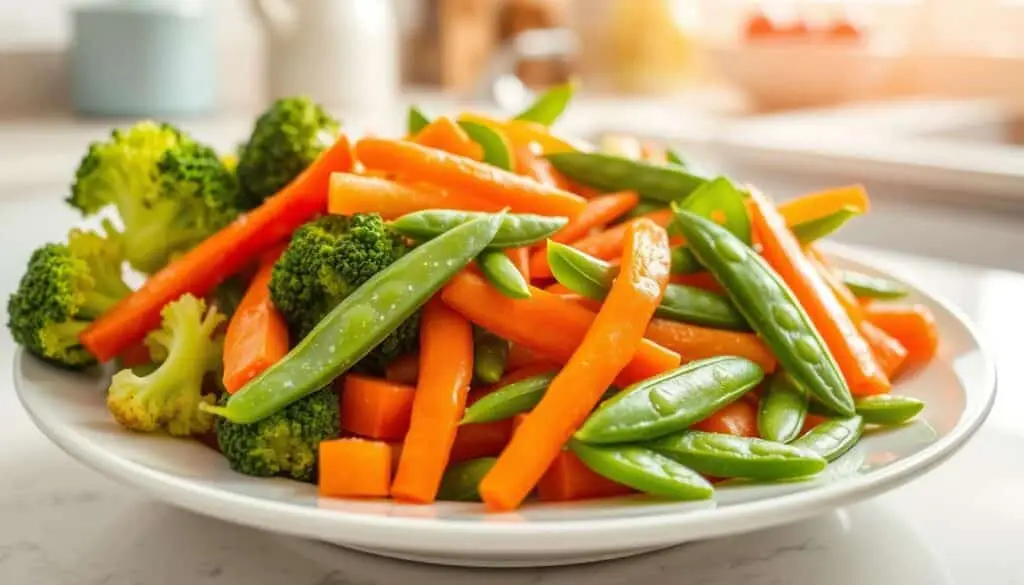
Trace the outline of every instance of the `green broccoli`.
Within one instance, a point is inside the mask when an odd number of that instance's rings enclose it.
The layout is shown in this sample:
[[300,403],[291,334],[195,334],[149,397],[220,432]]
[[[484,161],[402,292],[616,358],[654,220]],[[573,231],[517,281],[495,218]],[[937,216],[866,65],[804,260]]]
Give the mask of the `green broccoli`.
[[203,395],[203,380],[207,373],[219,371],[222,357],[223,340],[216,331],[225,318],[216,309],[207,307],[205,302],[187,294],[163,307],[161,328],[148,334],[146,344],[154,361],[159,365],[148,374],[139,374],[128,368],[113,375],[107,398],[107,405],[117,422],[131,430],[148,432],[163,428],[174,436],[186,436],[207,432],[214,427],[214,416],[198,409],[200,402],[214,403],[215,397],[211,394]]
[[247,143],[240,149],[237,172],[245,208],[258,207],[266,198],[276,193],[298,175],[316,159],[320,153],[334,142],[340,132],[340,124],[320,106],[306,97],[292,97],[275,101],[257,120]]
[[106,223],[107,237],[94,232],[71,230],[66,244],[47,244],[34,251],[18,287],[8,301],[8,326],[15,341],[39,357],[68,368],[78,369],[91,365],[97,360],[78,342],[79,334],[94,320],[131,292],[122,278],[123,253],[120,241]]
[[109,140],[92,144],[79,166],[68,202],[86,215],[92,215],[109,206],[115,207],[122,225],[126,258],[131,266],[143,272],[152,273],[166,265],[172,257],[189,249],[237,217],[240,212],[238,204],[239,191],[236,178],[214,150],[196,142],[173,126],[148,122],[139,123],[126,130],[114,130]]
[[[327,216],[306,224],[295,232],[288,247],[274,267],[269,287],[272,301],[288,323],[295,341],[303,338],[340,302],[359,286],[408,252],[403,239],[376,214],[358,214],[351,216]],[[404,323],[360,362],[358,369],[378,373],[397,356],[415,347],[418,337],[418,313]]]
[[244,474],[256,476],[286,476],[305,481],[315,481],[319,445],[321,441],[332,439],[340,436],[339,405],[338,395],[328,386],[292,404],[283,410],[261,421],[250,424],[238,424],[218,417],[216,424],[217,439],[221,452],[227,459],[232,469]]

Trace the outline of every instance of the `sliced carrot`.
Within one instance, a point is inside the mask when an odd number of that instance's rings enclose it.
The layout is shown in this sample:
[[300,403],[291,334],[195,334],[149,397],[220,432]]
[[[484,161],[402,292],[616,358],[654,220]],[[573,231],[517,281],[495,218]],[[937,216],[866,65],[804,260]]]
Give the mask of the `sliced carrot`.
[[635,493],[631,488],[614,482],[592,471],[582,463],[577,456],[570,451],[563,450],[559,452],[554,460],[537,484],[537,496],[543,502],[560,502],[619,496]]
[[573,303],[595,313],[599,311],[602,303],[594,299],[580,295],[580,294],[570,292],[568,293],[562,293],[558,295],[562,299]]
[[758,437],[757,422],[757,412],[756,407],[746,400],[738,400],[723,407],[708,417],[694,424],[691,428],[701,431],[748,437]]
[[450,464],[482,457],[493,457],[499,455],[511,439],[513,432],[513,424],[511,419],[497,421],[459,425],[449,459]]
[[[626,191],[596,197],[588,201],[584,210],[549,239],[562,243],[569,243],[579,240],[587,235],[591,229],[603,227],[635,206],[639,200],[635,192]],[[530,260],[531,273],[540,278],[548,278],[552,276],[547,260],[547,250],[546,245],[540,245]]]
[[392,471],[392,448],[388,443],[352,438],[344,438],[321,442],[319,448],[319,472],[318,491],[321,496],[332,497],[388,497]]
[[[619,257],[623,249],[626,233],[630,226],[641,218],[637,218],[617,225],[599,233],[572,242],[572,246],[592,256],[607,260]],[[669,209],[662,209],[646,214],[640,217],[648,219],[663,227],[667,226],[674,220],[673,212]]]
[[506,363],[506,368],[513,371],[523,367],[537,364],[558,365],[550,358],[540,355],[531,349],[525,346],[513,343],[510,346],[509,354]]
[[[481,277],[468,271],[463,271],[450,281],[441,294],[444,302],[478,325],[505,339],[558,363],[566,363],[581,344],[595,320],[595,313],[553,294],[532,287],[530,299],[512,299],[502,294]],[[620,383],[630,383],[656,375],[679,366],[679,355],[647,340],[642,343]]]
[[283,358],[290,349],[288,327],[283,317],[274,306],[270,298],[269,284],[276,258],[267,258],[263,262],[249,286],[245,295],[232,316],[225,335],[223,354],[223,385],[230,394],[236,392],[253,378]]
[[418,380],[419,362],[419,356],[414,352],[409,354],[405,354],[391,361],[385,368],[385,379],[390,381],[414,386]]
[[533,151],[533,146],[539,146],[532,142],[528,144],[514,146],[515,154],[515,169],[518,174],[528,177],[543,184],[558,187],[568,191],[568,184],[554,169],[550,162],[543,158],[536,156]]
[[451,190],[469,193],[496,204],[509,207],[513,212],[535,213],[545,215],[574,217],[582,211],[586,200],[574,194],[486,164],[408,142],[376,138],[364,138],[357,143],[355,148],[358,159],[368,168],[391,171],[408,180],[425,182]]
[[894,305],[871,303],[865,307],[866,318],[874,325],[898,341],[908,352],[905,367],[924,365],[934,357],[939,343],[939,334],[934,315],[928,307],[919,304],[909,305]]
[[889,392],[890,383],[852,320],[803,251],[799,243],[776,208],[759,192],[751,190],[751,223],[759,238],[765,259],[789,286],[829,349],[854,395],[868,395]]
[[746,358],[758,364],[768,373],[776,369],[776,359],[768,347],[755,334],[713,329],[657,318],[651,321],[647,328],[646,337],[659,345],[678,353],[683,363],[723,355],[732,355]]
[[573,291],[564,285],[558,282],[554,282],[554,283],[544,288],[545,291],[553,294],[560,295],[565,295],[574,293]]
[[357,175],[348,173],[337,173],[331,177],[328,212],[333,214],[348,215],[359,213],[377,213],[386,219],[393,219],[408,213],[429,209],[457,209],[467,211],[500,211],[501,205],[456,191],[450,191],[426,184],[410,184],[393,181],[383,178]]
[[899,341],[869,321],[865,320],[858,325],[859,331],[870,347],[876,359],[891,382],[900,372],[908,357],[909,352]]
[[512,260],[516,267],[528,283],[531,279],[530,254],[530,249],[527,245],[523,247],[506,249],[505,254]]
[[159,325],[161,309],[187,292],[202,298],[226,279],[244,268],[266,251],[289,237],[294,230],[314,217],[326,211],[328,186],[332,172],[351,170],[353,162],[349,141],[341,134],[334,144],[320,155],[307,169],[275,195],[265,200],[261,206],[244,215],[205,240],[149,278],[141,287],[91,324],[80,336],[81,343],[102,362],[111,359],[127,347],[142,340],[145,335]]
[[416,388],[411,386],[356,374],[348,374],[343,379],[341,385],[341,426],[343,430],[368,438],[387,440],[400,440],[408,432]]
[[481,146],[472,140],[460,126],[448,117],[440,116],[422,129],[412,140],[418,144],[438,149],[478,161],[483,160],[483,150]]
[[392,491],[394,498],[419,503],[432,503],[435,499],[465,407],[466,399],[473,373],[473,332],[469,322],[435,298],[425,306],[421,319],[420,356],[420,374],[415,394],[410,427],[405,439],[403,453]]
[[628,232],[620,276],[616,279],[600,312],[566,365],[555,377],[539,403],[516,431],[511,441],[479,485],[480,496],[490,509],[509,510],[518,507],[556,459],[567,441],[599,401],[604,392],[637,353],[642,344],[645,329],[660,301],[668,282],[669,262],[668,236],[663,228],[648,220],[642,220],[633,224]]
[[864,187],[860,185],[844,186],[801,196],[779,204],[778,211],[785,219],[786,223],[791,226],[821,217],[835,212],[847,207],[851,207],[865,213],[869,210],[870,202]]

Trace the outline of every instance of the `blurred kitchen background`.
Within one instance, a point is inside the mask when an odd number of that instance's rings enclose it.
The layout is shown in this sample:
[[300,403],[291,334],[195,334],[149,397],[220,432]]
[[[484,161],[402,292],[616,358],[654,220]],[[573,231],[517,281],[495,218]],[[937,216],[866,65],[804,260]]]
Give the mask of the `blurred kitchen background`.
[[108,132],[114,118],[158,117],[175,120],[204,139],[227,148],[247,133],[253,114],[274,97],[305,92],[338,112],[350,127],[380,133],[399,133],[410,102],[434,111],[462,108],[512,112],[529,99],[531,91],[572,78],[581,82],[580,94],[558,131],[590,138],[623,132],[676,145],[709,168],[754,183],[780,199],[838,183],[866,183],[877,205],[873,214],[842,231],[839,240],[967,263],[1024,271],[1024,0],[380,0],[0,0],[0,200],[31,207],[38,198],[62,196],[86,142]]

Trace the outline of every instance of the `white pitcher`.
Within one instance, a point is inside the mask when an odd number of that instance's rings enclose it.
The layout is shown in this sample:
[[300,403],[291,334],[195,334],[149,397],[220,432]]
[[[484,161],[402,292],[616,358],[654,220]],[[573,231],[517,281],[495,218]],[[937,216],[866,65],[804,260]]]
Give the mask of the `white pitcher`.
[[376,108],[392,103],[396,97],[399,83],[399,43],[396,19],[391,0],[249,0],[266,29],[266,77],[267,91],[271,99],[295,95],[307,95],[322,104],[344,108]]

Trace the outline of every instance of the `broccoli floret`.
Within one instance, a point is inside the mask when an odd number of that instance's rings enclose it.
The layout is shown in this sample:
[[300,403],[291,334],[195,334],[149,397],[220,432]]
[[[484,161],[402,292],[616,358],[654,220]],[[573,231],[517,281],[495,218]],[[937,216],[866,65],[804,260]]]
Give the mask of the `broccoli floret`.
[[219,417],[216,423],[217,438],[221,453],[226,457],[232,469],[244,474],[263,477],[272,476],[286,476],[305,481],[315,481],[318,449],[320,442],[340,436],[339,401],[334,391],[329,387],[312,394],[290,405],[285,409],[258,422],[250,424],[238,424]]
[[141,375],[128,368],[113,375],[107,398],[107,405],[117,422],[131,430],[148,432],[163,428],[176,437],[205,433],[214,427],[213,416],[198,409],[200,402],[214,403],[215,397],[211,394],[203,395],[203,381],[206,373],[219,371],[222,357],[223,340],[216,332],[225,317],[213,308],[207,309],[205,302],[187,294],[162,308],[162,327],[148,334],[146,344],[155,363],[159,364],[151,373]]
[[67,244],[47,244],[33,252],[18,288],[8,301],[8,326],[14,340],[39,357],[68,368],[78,369],[91,365],[97,360],[78,342],[79,334],[94,320],[131,292],[122,278],[123,251],[120,241],[106,224],[107,236],[75,229],[70,232]]
[[243,195],[245,208],[259,207],[263,200],[279,191],[314,161],[320,153],[334,142],[340,130],[340,124],[320,106],[305,96],[276,100],[257,120],[247,143],[240,149],[237,172]]
[[86,215],[92,215],[109,206],[115,207],[122,225],[126,258],[133,268],[148,273],[158,271],[174,256],[187,250],[231,221],[239,214],[237,179],[214,150],[196,142],[171,125],[141,122],[126,130],[114,130],[109,140],[92,144],[79,166],[68,202]]
[[[295,232],[288,247],[275,265],[269,287],[272,301],[285,318],[295,340],[302,339],[340,302],[359,286],[408,252],[403,239],[376,214],[358,214],[351,216],[327,216],[306,224]],[[359,363],[358,369],[378,373],[397,356],[415,347],[418,337],[418,313],[404,323]]]

